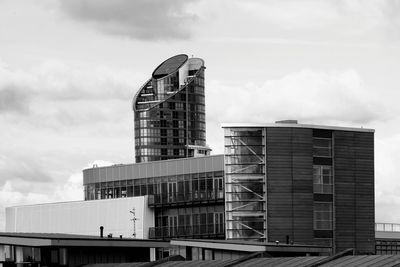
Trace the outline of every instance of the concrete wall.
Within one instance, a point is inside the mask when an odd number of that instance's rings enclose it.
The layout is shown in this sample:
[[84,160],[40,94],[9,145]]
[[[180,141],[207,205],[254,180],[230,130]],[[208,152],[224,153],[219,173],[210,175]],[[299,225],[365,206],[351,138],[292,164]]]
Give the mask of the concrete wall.
[[133,216],[130,212],[135,207],[136,217],[136,238],[148,238],[149,227],[154,227],[154,211],[148,208],[147,200],[147,196],[126,198],[87,201],[80,201],[23,206],[12,207],[6,208],[6,232],[13,232],[55,233],[63,233],[89,235],[99,235],[99,227],[104,226],[104,235],[111,233],[115,236],[132,237],[133,231],[133,224],[132,220]]

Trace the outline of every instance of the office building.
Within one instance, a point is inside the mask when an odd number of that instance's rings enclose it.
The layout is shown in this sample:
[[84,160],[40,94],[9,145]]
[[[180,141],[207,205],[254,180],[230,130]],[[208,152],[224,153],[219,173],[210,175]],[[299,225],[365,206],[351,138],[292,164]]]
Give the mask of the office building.
[[142,163],[89,168],[83,171],[83,182],[85,190],[85,200],[93,200],[117,198],[149,196],[148,206],[154,213],[154,227],[150,228],[149,237],[167,239],[179,237],[184,238],[200,238],[223,239],[225,235],[224,228],[224,198],[223,155],[209,156]]
[[225,189],[226,239],[273,241],[307,244],[315,244],[332,246],[336,252],[350,248],[354,248],[357,254],[374,253],[374,131],[369,129],[337,127],[298,124],[294,121],[284,121],[273,124],[224,124],[225,132]]
[[163,62],[153,71],[152,76],[139,90],[136,94],[133,100],[133,106],[135,125],[135,143],[136,163],[190,157],[208,155],[210,150],[206,145],[205,105],[204,92],[204,72],[205,68],[203,59],[197,58],[190,58],[186,55],[181,54],[170,58]]

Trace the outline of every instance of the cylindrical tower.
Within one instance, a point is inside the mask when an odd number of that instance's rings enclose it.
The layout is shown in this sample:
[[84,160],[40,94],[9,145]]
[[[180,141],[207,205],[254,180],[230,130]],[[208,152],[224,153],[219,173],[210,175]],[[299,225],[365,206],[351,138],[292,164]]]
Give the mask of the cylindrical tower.
[[205,109],[204,86],[204,72],[205,68],[203,59],[197,58],[188,58],[187,55],[181,54],[170,58],[163,62],[153,71],[152,76],[139,90],[136,94],[133,100],[133,106],[135,125],[135,153],[137,163],[144,162],[189,157],[205,155],[209,154],[209,149],[206,145],[205,132]]

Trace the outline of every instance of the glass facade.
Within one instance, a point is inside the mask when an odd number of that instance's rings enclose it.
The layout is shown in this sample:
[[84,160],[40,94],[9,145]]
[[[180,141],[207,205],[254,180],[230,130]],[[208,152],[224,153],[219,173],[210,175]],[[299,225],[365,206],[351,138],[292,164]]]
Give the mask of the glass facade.
[[265,159],[265,130],[261,128],[225,128],[225,181],[226,234],[226,239],[234,239],[264,241],[266,240],[266,182]]
[[149,238],[162,239],[168,239],[174,237],[203,238],[225,238],[224,217],[224,176],[223,171],[214,171],[212,172],[206,172],[164,176],[158,177],[135,179],[122,180],[96,183],[90,183],[85,185],[85,200],[91,200],[140,196],[148,195],[148,206],[156,209],[155,227],[149,229]]
[[104,182],[86,184],[84,188],[85,192],[85,200],[92,200],[129,197],[149,195],[149,205],[163,205],[181,203],[185,203],[189,201],[212,201],[224,199],[224,194],[223,171],[217,171],[215,172],[197,173],[189,174],[165,176],[148,178],[123,180]]
[[153,77],[144,84],[136,95],[133,104],[135,123],[135,139],[136,163],[179,158],[192,157],[194,153],[190,148],[190,146],[206,147],[205,134],[205,109],[204,86],[204,63],[202,59],[194,58],[189,58],[185,55],[178,55],[167,60],[158,67],[153,73]]
[[149,234],[150,238],[161,239],[166,239],[176,237],[205,238],[224,238],[225,234],[224,229],[224,209],[223,205],[211,205],[213,206],[187,207],[169,209],[164,212],[157,215],[156,218],[156,227],[150,228],[150,232]]

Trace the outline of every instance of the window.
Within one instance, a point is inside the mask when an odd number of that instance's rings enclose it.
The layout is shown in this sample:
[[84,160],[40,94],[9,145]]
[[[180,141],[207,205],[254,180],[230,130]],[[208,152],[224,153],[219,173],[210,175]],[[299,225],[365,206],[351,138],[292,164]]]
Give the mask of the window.
[[314,230],[332,230],[332,203],[322,202],[314,202]]
[[214,213],[214,233],[216,234],[220,234],[224,233],[224,213],[222,212],[218,212]]
[[324,166],[316,165],[318,166],[313,166],[313,173],[314,193],[331,194],[332,194],[333,189],[332,176],[332,170],[331,166]]
[[332,140],[329,138],[320,138],[314,137],[313,140],[313,153],[314,157],[332,157]]

